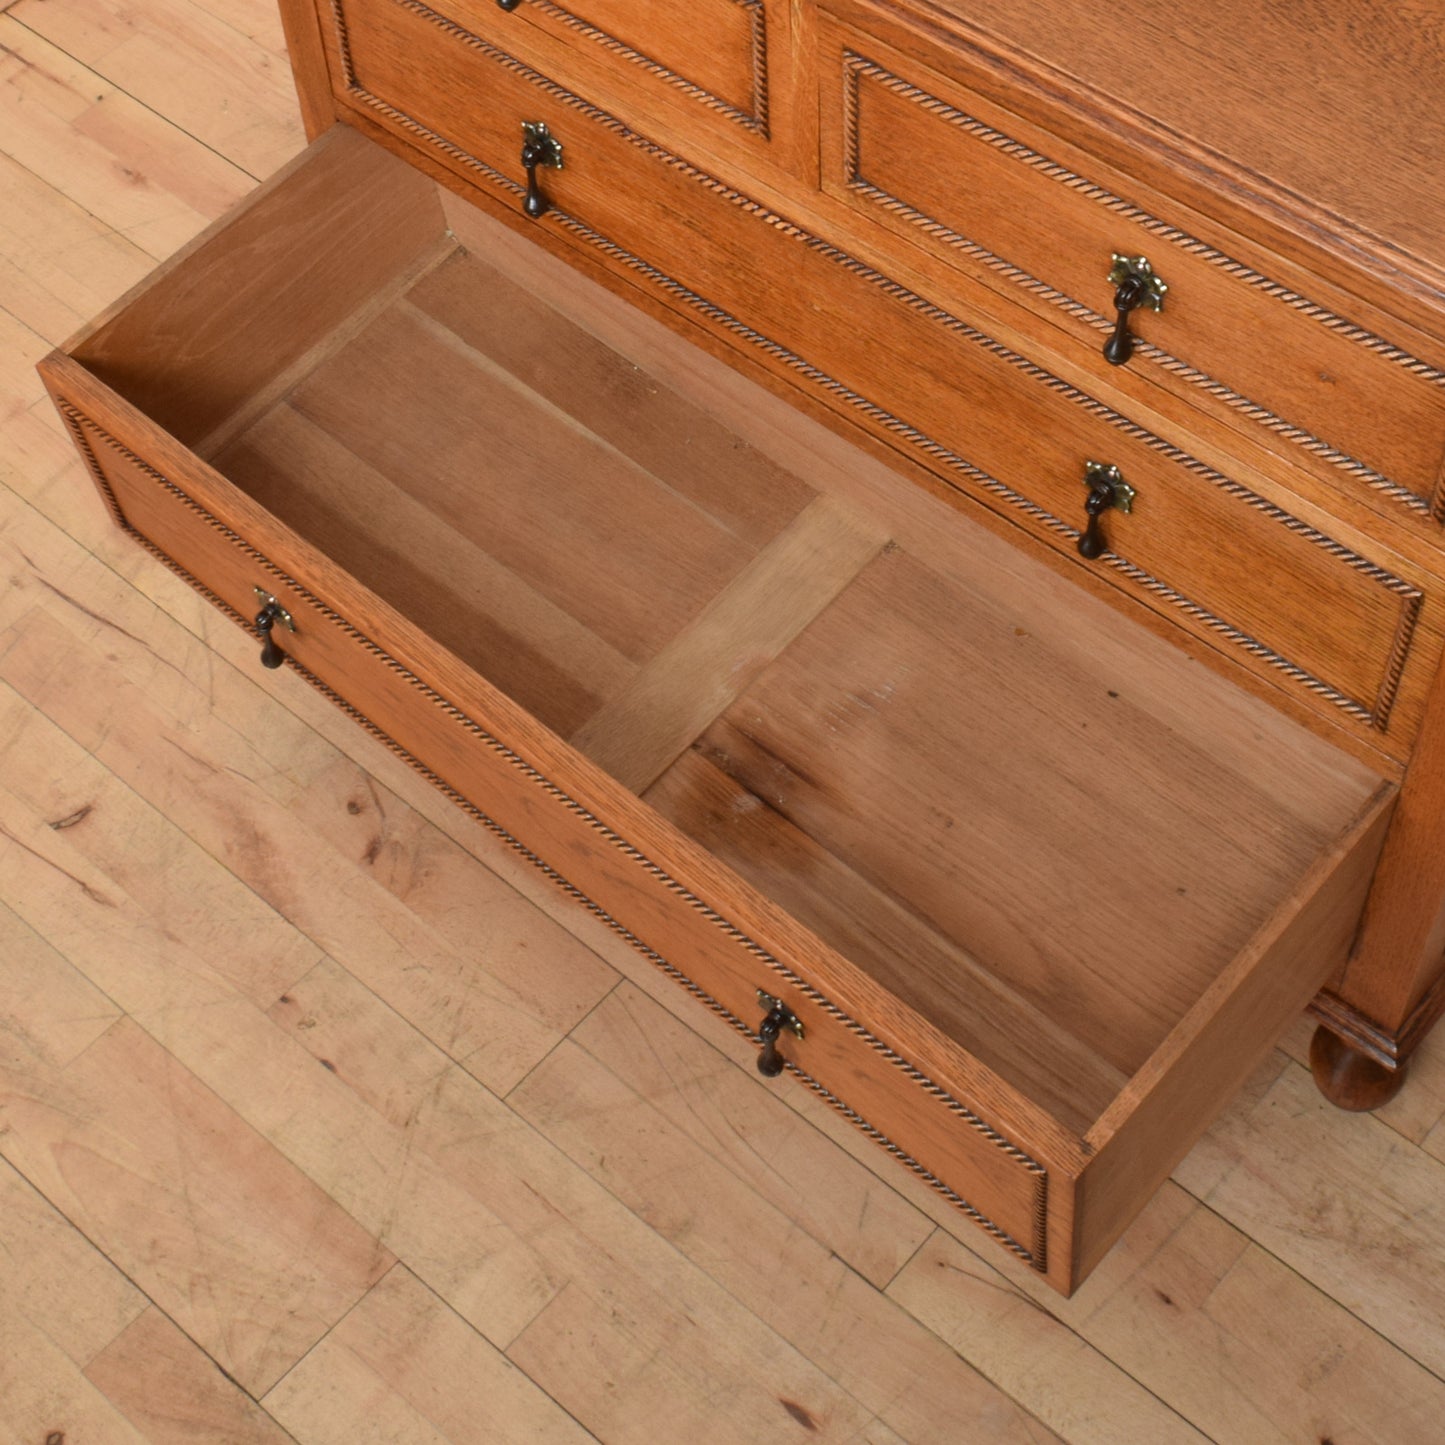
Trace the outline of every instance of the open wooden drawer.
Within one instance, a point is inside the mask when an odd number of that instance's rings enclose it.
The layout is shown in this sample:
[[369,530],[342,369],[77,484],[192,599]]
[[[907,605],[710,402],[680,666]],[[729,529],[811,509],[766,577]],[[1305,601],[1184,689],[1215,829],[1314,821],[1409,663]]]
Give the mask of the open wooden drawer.
[[719,393],[713,413],[617,353],[567,313],[596,289],[576,275],[544,300],[455,239],[433,182],[354,132],[339,128],[43,366],[48,384],[119,523],[247,627],[263,627],[293,666],[711,1008],[752,1037],[771,1013],[777,1059],[1065,1292],[1093,1266],[1262,1053],[1347,955],[1395,785],[899,477],[896,503],[841,496],[738,439],[727,418],[747,389]]

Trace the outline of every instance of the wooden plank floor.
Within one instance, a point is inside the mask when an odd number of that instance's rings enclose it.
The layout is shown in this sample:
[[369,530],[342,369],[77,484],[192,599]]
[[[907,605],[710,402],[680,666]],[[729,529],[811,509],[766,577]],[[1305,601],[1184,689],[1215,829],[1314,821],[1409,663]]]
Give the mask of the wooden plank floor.
[[1409,1088],[1379,1116],[1346,1117],[1321,1103],[1302,1067],[1303,1020],[1078,1296],[1060,1301],[811,1098],[758,1080],[747,1045],[698,1016],[668,983],[290,675],[261,675],[251,642],[110,527],[39,388],[32,363],[301,146],[278,24],[267,0],[11,0],[0,23],[0,1445],[433,1442],[1042,1442],[1445,1442],[1445,1033],[1428,1045]]

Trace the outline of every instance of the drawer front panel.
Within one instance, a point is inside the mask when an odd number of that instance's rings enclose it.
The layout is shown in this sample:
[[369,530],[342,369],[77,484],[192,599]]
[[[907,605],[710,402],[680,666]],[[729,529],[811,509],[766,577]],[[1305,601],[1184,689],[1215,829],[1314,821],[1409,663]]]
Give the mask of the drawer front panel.
[[346,605],[306,572],[304,546],[279,523],[246,504],[238,516],[236,494],[200,468],[174,481],[62,398],[56,398],[118,522],[235,619],[246,624],[258,609],[257,586],[274,596],[294,618],[295,631],[275,628],[276,640],[304,676],[620,933],[664,971],[750,1037],[764,1017],[757,990],[782,998],[803,1023],[803,1038],[787,1035],[781,1048],[793,1070],[855,1124],[916,1170],[993,1235],[1040,1271],[1046,1270],[1047,1170],[1024,1147],[957,1099],[834,1003],[823,990],[704,900],[705,890],[684,880],[685,864],[655,862],[579,797],[562,770],[549,778],[500,734],[507,731],[466,695],[465,669],[448,684],[423,678],[397,658],[378,626],[369,637],[345,617]]
[[1222,403],[1228,418],[1265,429],[1265,438],[1316,473],[1439,518],[1445,444],[1445,371],[1258,271],[1074,169],[1076,159],[979,98],[850,30],[830,23],[824,48],[825,188],[884,226],[1048,315],[1074,333],[1108,370],[1100,352],[1114,319],[1111,255],[1145,256],[1169,286],[1161,311],[1134,310],[1130,328],[1139,340],[1130,364],[1206,403]]
[[391,64],[407,58],[385,52],[414,28],[408,21],[424,18],[455,36],[466,36],[604,102],[630,125],[662,131],[750,166],[790,162],[791,97],[770,87],[768,74],[789,49],[788,12],[773,0],[705,0],[690,12],[687,26],[659,17],[660,0],[577,0],[565,5],[549,0],[524,0],[509,13],[490,0],[437,0],[435,5],[412,4],[409,0],[334,0],[324,21],[337,39],[333,79],[339,94],[356,81],[382,95],[406,98],[406,109],[458,119],[478,100],[451,93],[440,107],[428,103],[437,88],[449,85],[445,75],[410,70],[406,89],[397,89]]
[[[538,49],[537,34],[552,40],[537,57],[541,64],[565,49],[574,53],[583,75],[609,75],[629,86],[653,89],[689,101],[700,119],[717,119],[761,138],[769,136],[768,15],[764,0],[698,0],[688,7],[686,25],[678,25],[676,6],[665,0],[524,0],[509,14],[499,10],[494,0],[441,0],[438,9],[461,25],[521,54]],[[365,0],[371,4],[384,4],[387,0]]]
[[[1418,719],[1428,661],[1417,641],[1422,595],[1416,584],[1361,556],[914,293],[741,195],[494,47],[437,19],[419,0],[390,0],[381,29],[367,11],[345,33],[356,97],[411,143],[421,136],[447,163],[516,203],[524,191],[516,172],[522,119],[543,120],[564,145],[564,167],[543,177],[551,208],[538,224],[563,228],[629,274],[743,343],[960,487],[1024,524],[1072,557],[1086,522],[1085,463],[1115,464],[1138,495],[1132,515],[1110,512],[1103,525],[1109,550],[1090,566],[1182,625],[1304,689],[1311,698],[1405,744]],[[388,97],[435,96],[402,112]]]

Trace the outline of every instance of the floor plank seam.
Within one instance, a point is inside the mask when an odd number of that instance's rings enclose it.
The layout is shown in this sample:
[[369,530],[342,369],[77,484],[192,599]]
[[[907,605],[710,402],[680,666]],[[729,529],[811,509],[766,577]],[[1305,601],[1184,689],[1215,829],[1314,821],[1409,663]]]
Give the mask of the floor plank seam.
[[[288,1367],[260,1396],[254,1396],[237,1383],[244,1393],[271,1416],[265,1402],[281,1388],[284,1383],[321,1345],[329,1340],[332,1335],[396,1269],[406,1267],[400,1255],[393,1255],[393,1263],[338,1316]],[[387,1248],[385,1241],[378,1238],[377,1242],[383,1248]]]
[[[580,1048],[574,1037],[575,1033],[608,1001],[627,980],[620,971],[603,994],[537,1059],[526,1070],[499,1098],[510,1110],[512,1097],[552,1058],[563,1044],[570,1042]],[[611,967],[606,960],[589,948],[595,957],[606,966]],[[584,948],[588,946],[582,940],[578,939]]]
[[[221,162],[258,184],[266,178],[255,175],[216,147],[190,131],[186,130],[163,112],[97,71],[85,61],[58,46],[41,32],[36,30],[11,10],[0,7],[0,15],[8,13],[12,22],[24,29],[41,44],[57,49],[86,73],[118,95],[122,95],[167,127],[183,135]],[[124,236],[124,229],[109,227],[116,234]]]

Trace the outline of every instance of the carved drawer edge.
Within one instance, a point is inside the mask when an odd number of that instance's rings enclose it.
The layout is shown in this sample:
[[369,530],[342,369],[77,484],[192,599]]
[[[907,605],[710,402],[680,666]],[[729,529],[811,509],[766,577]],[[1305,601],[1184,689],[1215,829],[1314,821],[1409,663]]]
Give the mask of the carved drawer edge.
[[[259,636],[251,620],[235,610],[128,521],[91,445],[89,432],[148,476],[265,571],[283,581],[468,732],[596,831],[604,840],[659,880],[665,887],[814,1004],[839,1021],[873,1051],[1032,1177],[1032,1238],[1026,1247],[825,1086],[790,1060],[785,1066],[854,1126],[916,1174],[978,1226],[1036,1270],[1047,1273],[1048,1169],[967,1107],[702,900],[508,747],[264,556],[179,487],[64,398],[57,395],[56,404],[118,527],[246,631]],[[378,726],[373,721],[288,653],[286,664],[458,806],[544,874],[557,887],[596,916],[659,969],[751,1041],[752,1028]]]
[[[765,12],[763,0],[729,0],[733,4],[746,12],[750,30],[750,66],[752,74],[752,110],[746,111],[676,72],[606,31],[574,14],[553,0],[527,0],[538,10],[611,52],[640,67],[693,99],[764,138],[769,138],[769,107]],[[340,14],[340,0],[332,0],[339,28],[343,23]]]
[[[1010,281],[1104,333],[1114,326],[1111,320],[863,177],[859,165],[858,81],[862,78],[873,80],[992,147],[1198,257],[1423,380],[1445,390],[1445,373],[1375,334],[1257,272],[1000,131],[896,75],[878,63],[850,50],[844,52],[844,161],[848,186],[953,248],[973,257]],[[1353,456],[1143,338],[1134,337],[1135,350],[1259,424],[1317,456],[1389,498],[1438,521],[1445,521],[1445,465],[1432,491],[1426,496],[1388,477]]]

